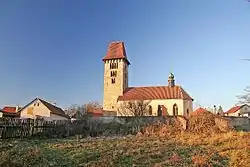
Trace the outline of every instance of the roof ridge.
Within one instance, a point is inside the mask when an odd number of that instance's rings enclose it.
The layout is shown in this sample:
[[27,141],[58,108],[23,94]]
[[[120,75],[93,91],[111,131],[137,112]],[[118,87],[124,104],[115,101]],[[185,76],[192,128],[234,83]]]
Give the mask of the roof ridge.
[[180,91],[180,95],[183,99],[184,97],[183,92],[184,90],[180,87],[179,86]]
[[61,107],[57,106],[56,105],[49,102],[43,99],[39,98],[38,97],[39,100],[44,102],[50,105],[52,105],[52,106],[63,110]]
[[175,87],[168,86],[164,85],[166,86],[152,86],[134,87],[129,87],[124,91],[123,95],[122,95],[118,97],[118,101],[134,100],[139,99],[149,100],[160,99],[175,99],[192,100],[193,102],[193,99],[181,86],[177,85],[173,86]]
[[[127,87],[130,88],[145,88],[158,87],[171,87],[167,85],[161,85],[159,86],[137,86]],[[176,85],[173,87],[182,87],[180,85]]]

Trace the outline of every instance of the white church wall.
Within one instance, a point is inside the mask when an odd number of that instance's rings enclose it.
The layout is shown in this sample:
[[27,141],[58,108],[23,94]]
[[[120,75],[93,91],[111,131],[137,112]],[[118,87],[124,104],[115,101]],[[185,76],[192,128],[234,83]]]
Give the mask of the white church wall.
[[[190,114],[193,110],[193,104],[191,100],[175,99],[165,99],[161,100],[151,100],[149,104],[152,108],[152,114],[153,116],[157,116],[158,114],[158,105],[164,105],[167,110],[167,111],[169,115],[173,115],[173,106],[176,104],[178,108],[178,115],[187,116],[187,110],[188,110]],[[118,111],[117,116],[125,116],[125,114],[125,113],[129,113],[125,111],[126,112],[121,113],[120,114]],[[119,106],[125,101],[119,101],[117,105],[117,108],[119,108]],[[130,116],[131,115],[126,115],[126,116]]]
[[163,100],[152,100],[149,105],[153,106],[152,107],[152,111],[154,116],[157,116],[158,106],[159,105],[164,105],[167,109],[167,111],[169,115],[173,115],[173,106],[176,104],[178,108],[178,115],[183,115],[183,110],[184,104],[182,99],[165,99]]

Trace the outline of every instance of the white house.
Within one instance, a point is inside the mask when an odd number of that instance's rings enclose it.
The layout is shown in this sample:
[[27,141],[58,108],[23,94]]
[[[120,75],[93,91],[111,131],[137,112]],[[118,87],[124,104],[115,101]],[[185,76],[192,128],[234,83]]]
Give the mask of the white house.
[[246,117],[250,117],[250,106],[246,104],[243,104],[245,105],[235,106],[233,107],[226,112],[225,111],[225,116],[233,116],[238,117],[242,116]]
[[21,118],[32,118],[30,119],[42,118],[45,120],[68,120],[69,118],[62,109],[46,101],[39,98],[36,98],[25,106],[20,110],[19,109],[20,117]]

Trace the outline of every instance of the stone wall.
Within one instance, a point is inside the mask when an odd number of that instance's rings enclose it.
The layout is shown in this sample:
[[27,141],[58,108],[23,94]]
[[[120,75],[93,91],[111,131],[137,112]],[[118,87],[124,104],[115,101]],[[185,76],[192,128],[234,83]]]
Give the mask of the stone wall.
[[250,118],[246,117],[239,117],[229,116],[225,116],[227,117],[223,117],[229,119],[232,126],[239,126],[250,125]]

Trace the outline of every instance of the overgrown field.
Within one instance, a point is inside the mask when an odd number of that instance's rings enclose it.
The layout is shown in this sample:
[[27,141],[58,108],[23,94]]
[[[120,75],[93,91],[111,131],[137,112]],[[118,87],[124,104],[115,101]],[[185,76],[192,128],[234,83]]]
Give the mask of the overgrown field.
[[236,166],[245,167],[250,164],[250,133],[244,132],[226,132],[228,133],[216,134],[210,136],[204,135],[196,135],[188,133],[184,133],[169,137],[157,137],[135,136],[115,138],[82,139],[78,141],[76,139],[40,140],[18,140],[0,141],[0,167],[13,167],[30,166],[34,167],[39,166],[43,167],[50,166],[67,166],[71,167],[78,166],[96,166],[100,167],[111,166],[191,166]]

